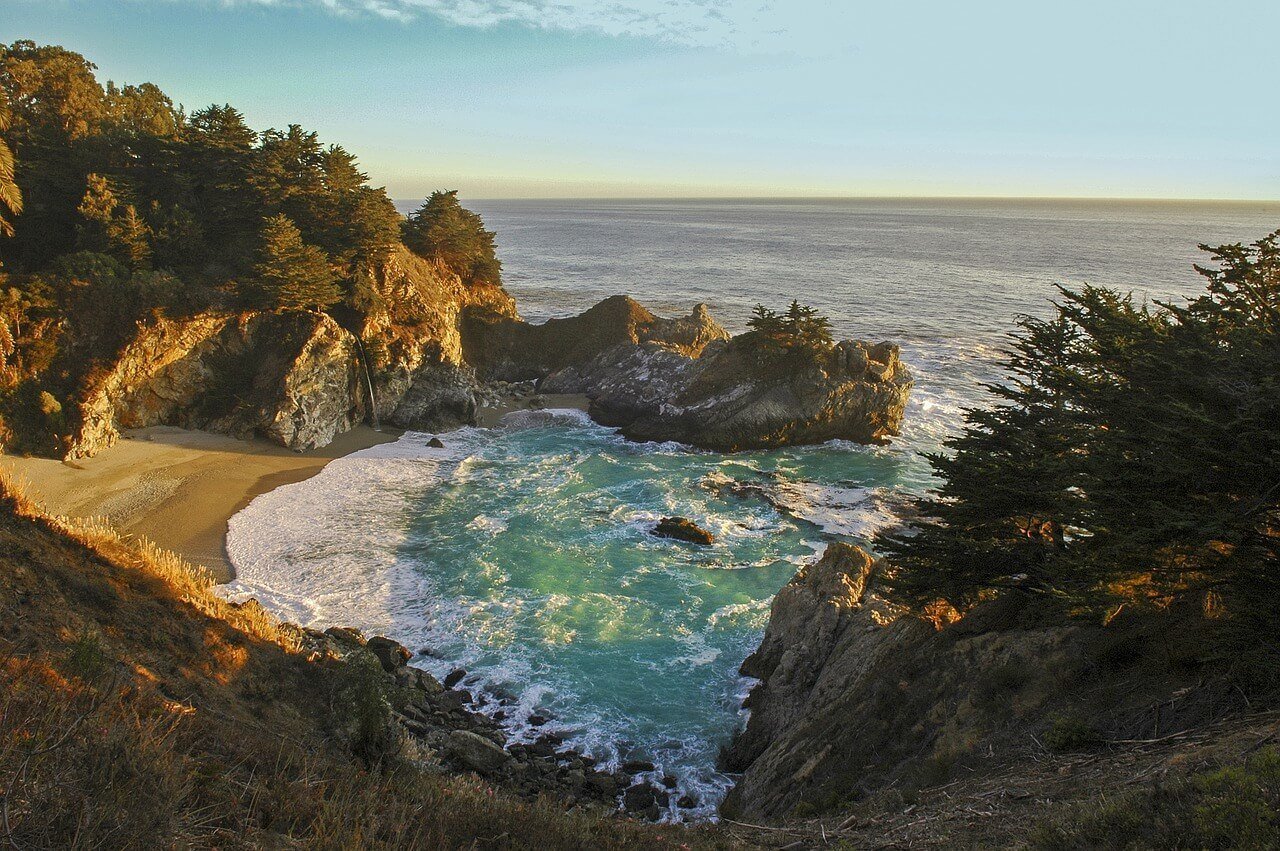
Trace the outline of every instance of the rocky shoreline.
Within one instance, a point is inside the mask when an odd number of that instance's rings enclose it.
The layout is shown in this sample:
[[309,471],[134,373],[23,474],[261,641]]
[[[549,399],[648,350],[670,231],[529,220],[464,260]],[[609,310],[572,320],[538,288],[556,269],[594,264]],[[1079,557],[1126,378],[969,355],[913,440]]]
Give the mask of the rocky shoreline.
[[[88,458],[116,441],[124,429],[168,425],[245,437],[256,436],[298,452],[325,445],[365,420],[433,434],[480,422],[486,412],[542,409],[568,398],[597,421],[636,441],[672,441],[721,452],[842,440],[877,444],[898,432],[913,379],[894,344],[847,341],[772,353],[751,333],[733,337],[699,304],[685,318],[659,318],[627,296],[613,296],[578,316],[533,325],[520,320],[511,297],[498,285],[469,285],[402,249],[393,254],[371,280],[376,297],[363,315],[343,319],[305,311],[204,314],[178,321],[159,317],[141,325],[111,366],[97,373],[79,401],[79,426],[68,445],[67,458]],[[475,695],[407,665],[413,654],[386,638],[366,639],[352,629],[330,629],[323,633],[303,631],[303,643],[317,659],[343,665],[373,655],[392,689],[397,729],[418,743],[424,763],[470,772],[527,796],[552,793],[568,802],[600,803],[651,819],[698,808],[700,801],[673,797],[674,779],[657,777],[653,766],[643,762],[606,772],[550,732],[529,743],[508,743],[497,720],[471,710],[480,700],[503,700],[502,696]],[[710,543],[710,534],[670,517],[654,531],[698,544]],[[728,765],[746,767],[761,723],[756,720],[731,751]],[[743,671],[769,680],[775,672],[759,664]]]
[[91,376],[77,401],[65,458],[84,459],[113,444],[124,430],[166,425],[243,437],[257,436],[298,452],[322,447],[364,421],[430,433],[478,423],[483,408],[510,403],[537,407],[545,396],[582,398],[592,418],[637,441],[674,441],[720,451],[822,442],[838,438],[874,444],[898,432],[913,378],[892,344],[843,341],[801,357],[764,358],[750,333],[733,337],[699,304],[684,318],[659,318],[629,297],[615,295],[577,316],[530,325],[519,318],[514,301],[500,286],[468,284],[404,250],[395,251],[371,279],[375,298],[365,313],[342,319],[310,311],[209,312],[179,320],[157,315],[142,323],[112,361]]
[[[409,665],[414,654],[398,642],[379,636],[366,638],[357,628],[332,627],[323,631],[296,627],[303,653],[316,665],[363,666],[377,671],[390,698],[393,735],[412,741],[419,766],[435,770],[468,772],[529,800],[550,794],[568,806],[595,805],[625,812],[633,817],[657,820],[670,813],[675,817],[698,806],[699,800],[689,796],[676,797],[674,777],[646,779],[655,773],[654,764],[640,760],[626,761],[616,771],[600,767],[593,758],[565,746],[564,736],[548,731],[529,743],[510,743],[501,726],[502,709],[492,717],[468,708],[481,701],[509,704],[511,696],[474,695],[462,687],[465,671],[455,671],[442,683],[425,670]],[[552,719],[535,715],[530,722],[538,728]],[[237,605],[241,607],[261,607],[251,600]]]

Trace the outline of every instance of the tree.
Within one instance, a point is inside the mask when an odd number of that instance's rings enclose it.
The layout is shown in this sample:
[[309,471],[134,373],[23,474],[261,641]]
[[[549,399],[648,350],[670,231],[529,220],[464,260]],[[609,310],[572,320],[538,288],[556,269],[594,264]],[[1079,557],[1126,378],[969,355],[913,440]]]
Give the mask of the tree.
[[77,241],[80,250],[112,254],[135,267],[145,266],[151,254],[149,241],[150,232],[133,205],[120,203],[108,179],[99,174],[89,174],[87,180],[87,188],[78,210],[83,220],[79,230]]
[[[0,214],[0,237],[12,237],[15,229],[6,216],[16,216],[22,212],[22,195],[15,178],[15,159],[12,151],[5,139],[0,135]],[[12,112],[9,105],[7,90],[0,88],[0,133],[7,131],[12,124]]]
[[936,493],[917,501],[920,519],[876,542],[887,557],[886,585],[900,601],[919,607],[941,597],[961,609],[990,594],[1016,592],[1052,596],[1083,612],[1106,612],[1121,603],[1162,603],[1213,591],[1238,618],[1256,620],[1253,643],[1272,642],[1280,620],[1280,393],[1280,255],[1277,232],[1255,243],[1209,249],[1220,267],[1199,269],[1209,283],[1205,294],[1184,304],[1137,305],[1131,297],[1100,287],[1064,290],[1053,321],[1024,320],[1006,362],[1010,381],[989,387],[999,404],[967,413],[967,426],[931,461],[942,482]]
[[257,263],[254,268],[257,278],[257,286],[268,305],[281,309],[308,309],[323,310],[340,300],[341,295],[324,251],[305,243],[299,230],[285,215],[278,214],[267,219],[264,225]]
[[403,227],[403,239],[407,247],[424,258],[434,259],[468,283],[500,284],[501,262],[496,258],[494,234],[484,228],[480,216],[462,207],[457,198],[457,190],[433,192],[420,208],[409,216]]
[[810,306],[800,304],[797,300],[793,300],[785,314],[780,314],[761,305],[756,306],[747,324],[758,337],[766,349],[803,355],[813,355],[830,349],[833,344],[829,319]]
[[193,114],[185,127],[179,148],[175,151],[176,166],[182,173],[182,182],[188,187],[189,199],[183,205],[199,213],[204,237],[213,251],[231,255],[233,261],[240,252],[248,250],[257,231],[263,205],[259,187],[253,180],[256,134],[245,122],[242,114],[229,105],[212,105]]

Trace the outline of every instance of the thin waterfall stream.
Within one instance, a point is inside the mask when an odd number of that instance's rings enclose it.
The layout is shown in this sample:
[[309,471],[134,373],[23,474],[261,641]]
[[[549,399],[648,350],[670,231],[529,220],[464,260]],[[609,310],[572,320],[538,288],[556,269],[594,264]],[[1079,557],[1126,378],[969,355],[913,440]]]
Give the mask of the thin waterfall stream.
[[360,355],[360,360],[368,393],[370,406],[372,427],[376,431],[380,431],[380,423],[377,408],[376,397],[372,383],[367,354],[361,338],[357,335],[353,335]]

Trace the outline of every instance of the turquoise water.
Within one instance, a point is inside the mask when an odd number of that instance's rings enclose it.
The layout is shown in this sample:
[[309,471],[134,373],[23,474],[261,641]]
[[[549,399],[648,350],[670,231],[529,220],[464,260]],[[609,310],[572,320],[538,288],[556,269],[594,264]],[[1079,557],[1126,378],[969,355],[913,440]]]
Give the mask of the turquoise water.
[[[822,447],[720,456],[669,444],[632,444],[574,412],[558,412],[493,430],[466,429],[446,437],[446,450],[432,450],[420,434],[334,462],[319,477],[263,496],[233,521],[231,551],[240,575],[238,587],[292,618],[311,624],[350,623],[397,638],[419,653],[414,662],[442,677],[459,666],[469,672],[462,685],[480,697],[482,711],[501,712],[516,742],[553,730],[607,765],[635,758],[654,761],[657,777],[670,773],[709,816],[729,781],[715,770],[716,755],[735,728],[747,684],[736,669],[758,643],[773,593],[833,535],[859,540],[890,517],[885,488],[899,479],[904,456],[888,450],[833,443]],[[714,533],[717,543],[706,547],[654,537],[651,531],[658,518],[686,516]],[[363,514],[353,508],[360,493],[379,501]],[[530,714],[553,718],[542,728],[527,724]],[[735,492],[734,484],[753,485],[751,492]]]
[[[735,672],[758,643],[773,593],[833,536],[859,541],[893,519],[895,504],[931,485],[922,456],[960,426],[963,406],[986,403],[979,383],[1000,378],[995,363],[1018,314],[1047,314],[1056,283],[1111,285],[1147,297],[1174,298],[1199,291],[1196,243],[1257,239],[1280,223],[1280,205],[1065,202],[608,202],[492,202],[476,205],[497,231],[507,285],[532,320],[576,312],[615,292],[628,292],[664,314],[684,313],[699,300],[736,332],[756,302],[780,305],[797,296],[829,313],[840,335],[899,341],[916,378],[903,435],[886,448],[841,444],[721,457],[670,445],[630,444],[579,416],[533,417],[499,430],[465,429],[444,436],[445,449],[432,449],[421,434],[334,461],[316,478],[261,496],[231,521],[227,547],[240,579],[229,590],[254,596],[285,617],[311,626],[349,625],[394,637],[420,654],[413,661],[442,677],[460,666],[487,713],[501,713],[515,741],[534,737],[530,714],[553,715],[547,727],[606,763],[649,758],[701,800],[697,815],[710,816],[730,781],[715,770],[716,752],[742,722],[741,700],[750,684]],[[718,544],[705,548],[652,538],[648,528],[669,513],[688,516],[718,534]],[[733,483],[757,486],[746,497],[732,495]]]

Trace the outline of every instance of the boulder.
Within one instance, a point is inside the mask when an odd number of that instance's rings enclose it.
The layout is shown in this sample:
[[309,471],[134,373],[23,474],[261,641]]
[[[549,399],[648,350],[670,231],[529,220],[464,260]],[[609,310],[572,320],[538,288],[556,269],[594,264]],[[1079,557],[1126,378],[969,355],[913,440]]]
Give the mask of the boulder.
[[446,741],[446,751],[450,757],[460,765],[481,775],[492,775],[498,773],[511,761],[512,757],[490,739],[468,730],[454,730],[448,734]]
[[701,545],[712,545],[715,541],[715,536],[692,521],[682,517],[668,517],[660,520],[652,530],[652,534],[656,536],[684,541]]
[[401,668],[405,667],[412,655],[404,646],[388,638],[380,636],[375,636],[367,640],[366,646],[378,659],[384,670],[389,673],[394,673]]
[[670,794],[667,790],[658,788],[646,783],[630,786],[625,792],[623,798],[623,806],[626,811],[653,820],[659,819],[660,809],[668,805],[670,798]]
[[324,630],[324,634],[338,643],[358,647],[364,647],[367,643],[363,634],[359,629],[352,627],[331,627]]

